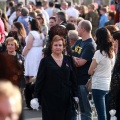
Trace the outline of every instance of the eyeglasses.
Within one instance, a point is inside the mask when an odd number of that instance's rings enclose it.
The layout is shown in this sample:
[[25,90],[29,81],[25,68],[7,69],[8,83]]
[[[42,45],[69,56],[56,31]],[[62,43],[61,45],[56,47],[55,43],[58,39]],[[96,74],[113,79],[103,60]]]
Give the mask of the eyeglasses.
[[43,18],[35,18],[39,20]]

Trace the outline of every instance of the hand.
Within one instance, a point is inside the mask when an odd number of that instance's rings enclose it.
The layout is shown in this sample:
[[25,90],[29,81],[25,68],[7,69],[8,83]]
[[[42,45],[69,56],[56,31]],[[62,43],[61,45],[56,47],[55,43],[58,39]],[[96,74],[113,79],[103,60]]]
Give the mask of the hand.
[[35,98],[30,101],[30,105],[33,109],[38,110],[39,110],[39,107],[38,98]]
[[110,110],[109,112],[111,116],[115,116],[116,112],[116,110],[114,109]]
[[79,103],[79,98],[77,97],[73,97],[76,102]]

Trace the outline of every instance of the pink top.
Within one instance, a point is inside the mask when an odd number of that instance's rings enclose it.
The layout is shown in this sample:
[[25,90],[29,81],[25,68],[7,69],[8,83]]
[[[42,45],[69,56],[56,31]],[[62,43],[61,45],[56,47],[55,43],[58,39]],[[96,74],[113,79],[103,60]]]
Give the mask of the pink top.
[[0,17],[0,43],[3,43],[5,38],[5,30],[3,21],[2,21]]

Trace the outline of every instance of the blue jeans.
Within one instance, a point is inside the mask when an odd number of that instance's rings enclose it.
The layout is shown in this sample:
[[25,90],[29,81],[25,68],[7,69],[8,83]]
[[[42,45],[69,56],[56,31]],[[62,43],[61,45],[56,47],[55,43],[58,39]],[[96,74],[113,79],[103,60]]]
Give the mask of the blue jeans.
[[105,99],[106,109],[107,120],[110,120],[110,116],[109,112],[110,108],[109,107],[110,97],[110,93],[108,92],[109,93],[105,95]]
[[[88,98],[88,93],[87,89],[85,85],[80,85],[79,88],[79,103],[81,111],[81,120],[92,120],[92,113]],[[71,120],[77,120],[77,115],[73,116],[73,119]]]
[[80,94],[79,92],[80,96],[79,100],[81,112],[81,120],[92,120],[92,112],[89,101],[88,96],[89,93],[85,85],[80,85],[79,88]]
[[106,108],[105,97],[108,92],[109,91],[100,90],[96,89],[92,89],[93,100],[94,100],[95,105],[98,116],[98,120],[107,120],[106,113]]

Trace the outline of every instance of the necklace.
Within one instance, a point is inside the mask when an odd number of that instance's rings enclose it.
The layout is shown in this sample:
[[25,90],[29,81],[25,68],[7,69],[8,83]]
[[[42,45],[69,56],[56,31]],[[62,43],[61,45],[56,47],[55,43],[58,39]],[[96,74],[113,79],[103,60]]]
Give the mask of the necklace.
[[54,60],[58,61],[62,61],[63,59],[63,55],[61,54],[60,58],[55,57],[52,52],[51,56],[52,56]]

